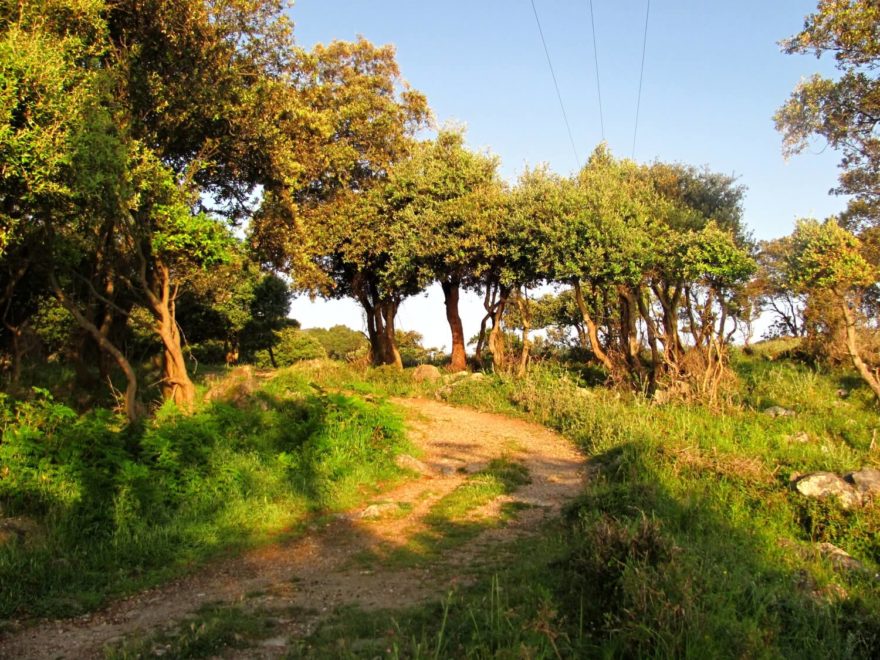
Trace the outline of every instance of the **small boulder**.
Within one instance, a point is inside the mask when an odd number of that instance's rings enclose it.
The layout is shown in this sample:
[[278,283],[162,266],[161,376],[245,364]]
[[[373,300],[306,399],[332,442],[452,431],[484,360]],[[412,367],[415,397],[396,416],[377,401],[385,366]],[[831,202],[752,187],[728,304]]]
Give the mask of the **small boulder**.
[[808,433],[802,431],[798,433],[793,434],[786,437],[786,440],[791,443],[806,444],[810,442],[810,438]]
[[442,377],[440,370],[436,367],[432,365],[420,365],[414,369],[412,373],[412,377],[413,381],[418,383],[425,382],[434,382],[440,380]]
[[818,552],[826,557],[834,566],[840,569],[857,572],[864,570],[864,565],[856,559],[840,548],[828,542],[823,542],[816,545]]
[[359,517],[363,519],[378,519],[389,513],[398,511],[400,507],[396,502],[386,502],[384,503],[372,504],[365,508],[361,513]]
[[848,483],[834,473],[826,472],[817,472],[799,478],[795,483],[795,488],[803,495],[810,498],[823,499],[830,497],[835,497],[844,509],[854,508],[861,504],[860,494]]
[[773,418],[782,417],[786,417],[795,416],[796,413],[794,411],[784,408],[780,406],[772,406],[764,410],[765,414]]
[[864,468],[850,473],[844,476],[845,480],[854,486],[855,490],[864,498],[873,498],[880,495],[880,470],[873,468]]
[[421,461],[407,454],[400,454],[395,457],[395,463],[399,468],[422,474],[428,474],[432,472],[431,468]]

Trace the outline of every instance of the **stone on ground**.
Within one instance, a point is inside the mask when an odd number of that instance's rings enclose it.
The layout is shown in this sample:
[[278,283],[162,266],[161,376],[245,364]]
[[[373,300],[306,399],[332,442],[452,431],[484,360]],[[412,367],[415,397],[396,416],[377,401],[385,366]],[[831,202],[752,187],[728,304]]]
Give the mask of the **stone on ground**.
[[780,406],[772,406],[764,410],[764,413],[772,418],[781,417],[795,416],[795,412],[789,409],[784,408]]
[[412,375],[413,380],[418,383],[425,382],[434,382],[441,379],[442,375],[439,369],[432,365],[420,365],[413,370]]
[[844,476],[845,480],[854,486],[855,490],[860,493],[862,497],[873,498],[880,495],[880,470],[873,468],[864,468],[850,473]]
[[827,558],[832,564],[838,568],[850,571],[860,571],[864,570],[863,564],[842,549],[828,542],[823,542],[816,545],[820,553]]
[[847,509],[859,506],[862,502],[859,493],[849,484],[836,474],[829,472],[816,472],[799,478],[795,484],[796,489],[804,496],[817,499],[824,499],[830,497],[836,498],[842,507]]
[[395,463],[399,468],[422,474],[430,474],[432,471],[430,467],[421,461],[407,454],[400,454],[395,457]]

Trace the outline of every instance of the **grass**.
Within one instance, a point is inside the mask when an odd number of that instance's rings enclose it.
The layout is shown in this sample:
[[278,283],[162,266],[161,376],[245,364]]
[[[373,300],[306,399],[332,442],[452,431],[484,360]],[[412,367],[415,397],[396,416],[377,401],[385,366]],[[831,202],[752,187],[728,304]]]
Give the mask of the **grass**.
[[[262,426],[252,419],[279,414],[274,401],[336,401],[341,414],[323,418],[335,429],[348,423],[351,410],[385,410],[385,397],[407,395],[437,396],[449,402],[532,419],[564,433],[590,456],[590,479],[581,497],[537,536],[520,540],[477,569],[475,584],[453,591],[443,600],[418,607],[377,613],[342,609],[290,652],[292,657],[737,657],[875,657],[880,645],[880,534],[880,503],[846,512],[835,503],[806,500],[790,486],[793,476],[817,470],[841,472],[880,464],[877,436],[880,419],[869,392],[846,371],[813,368],[781,356],[790,346],[763,345],[732,360],[738,379],[719,408],[673,403],[658,405],[624,392],[585,386],[577,374],[559,368],[537,367],[527,378],[489,377],[415,384],[408,375],[381,370],[363,372],[341,364],[313,362],[287,370],[265,386],[266,404],[254,400],[240,424],[257,424],[247,432],[236,426],[235,437],[263,437],[261,447],[279,449],[273,438],[314,417],[292,409]],[[488,524],[473,515],[486,503],[522,485],[523,474],[513,464],[498,462],[434,504],[423,540],[384,559],[406,565],[433,560]],[[317,469],[318,480],[297,476],[312,462],[290,452],[288,483],[323,507],[347,500],[333,488],[307,487],[335,474]],[[270,631],[240,632],[236,607],[204,628],[204,636],[255,644]],[[820,542],[834,543],[864,564],[864,572],[835,568],[817,549]],[[796,415],[772,418],[763,411],[778,404]],[[352,442],[354,458],[370,443],[366,434]],[[344,471],[338,475],[346,493],[359,492]],[[363,469],[355,458],[351,472]],[[74,497],[62,489],[55,497]]]
[[[360,629],[395,630],[392,654],[426,658],[439,646],[448,654],[475,657],[518,655],[553,657],[560,655],[715,657],[874,657],[880,645],[880,585],[874,576],[880,566],[880,504],[845,512],[835,503],[803,499],[791,486],[792,477],[816,470],[846,471],[880,464],[876,438],[880,421],[870,393],[846,371],[819,369],[778,356],[790,346],[762,346],[751,355],[735,354],[733,364],[739,380],[721,409],[708,409],[698,404],[657,404],[627,393],[583,386],[576,376],[557,368],[538,368],[526,379],[495,377],[434,386],[436,394],[452,403],[530,418],[564,433],[590,455],[592,477],[582,497],[570,509],[558,548],[535,563],[528,547],[515,554],[505,571],[485,573],[475,587],[456,593],[442,610],[440,605],[378,615],[345,613],[312,641],[322,651],[364,634]],[[831,542],[864,563],[865,572],[838,570],[817,550],[820,542]],[[528,639],[498,634],[498,621],[506,621],[507,630],[544,631]],[[505,604],[489,616],[487,598],[500,584]],[[793,416],[772,418],[763,411],[776,404],[796,412]]]
[[0,545],[0,617],[67,616],[96,608],[110,598],[163,582],[219,555],[298,533],[308,522],[329,512],[349,509],[404,476],[392,460],[397,453],[408,450],[400,417],[387,403],[316,390],[298,375],[282,373],[267,382],[221,383],[221,397],[205,402],[195,414],[186,417],[167,407],[141,428],[128,428],[106,410],[80,415],[41,392],[29,401],[2,400],[2,423],[0,499],[3,515],[27,520],[40,531],[21,540],[10,538]]
[[[502,496],[512,494],[521,486],[530,482],[528,471],[523,465],[502,457],[492,460],[486,468],[469,476],[467,480],[433,504],[424,519],[425,529],[416,533],[402,546],[388,546],[376,552],[369,552],[358,556],[359,563],[370,566],[380,562],[383,566],[400,568],[425,565],[436,560],[446,553],[462,545],[487,529],[504,523],[518,507],[516,501],[502,504],[500,516],[479,515],[480,509]],[[466,570],[470,567],[458,566],[455,570]]]
[[172,658],[203,658],[214,657],[230,649],[246,649],[278,633],[278,615],[296,616],[302,613],[297,610],[270,613],[260,610],[247,610],[239,606],[207,605],[193,616],[186,619],[167,631],[144,637],[135,637],[115,646],[105,649],[105,657],[109,660],[127,660],[135,658],[154,657],[159,655]]

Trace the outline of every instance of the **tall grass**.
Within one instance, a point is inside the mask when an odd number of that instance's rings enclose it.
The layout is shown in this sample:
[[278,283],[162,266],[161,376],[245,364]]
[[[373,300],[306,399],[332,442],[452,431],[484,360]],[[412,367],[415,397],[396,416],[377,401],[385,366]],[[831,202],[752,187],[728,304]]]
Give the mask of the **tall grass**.
[[91,609],[110,597],[159,582],[223,551],[245,547],[293,530],[313,513],[350,508],[369,490],[400,476],[392,457],[406,447],[401,420],[386,403],[365,401],[355,396],[315,391],[301,376],[283,374],[234,401],[215,400],[188,417],[167,406],[141,428],[131,428],[104,409],[80,416],[42,391],[28,401],[0,400],[0,508],[7,519],[28,520],[32,528],[23,538],[9,537],[0,545],[0,617],[35,615],[68,615]]
[[[869,393],[845,373],[819,371],[794,363],[739,355],[735,363],[741,386],[732,404],[720,412],[693,405],[655,405],[645,399],[607,390],[583,388],[563,370],[539,369],[526,380],[506,379],[491,384],[469,383],[468,388],[484,388],[480,397],[463,388],[452,389],[447,398],[457,403],[500,409],[511,404],[530,417],[565,433],[591,456],[591,476],[584,495],[569,511],[568,553],[547,581],[555,586],[560,634],[587,640],[580,651],[612,656],[786,656],[807,653],[814,657],[870,657],[880,649],[880,583],[875,577],[880,559],[880,503],[847,512],[832,502],[808,501],[791,488],[790,478],[814,470],[846,471],[880,463],[874,440],[880,420]],[[832,542],[863,562],[866,571],[836,571],[817,551],[817,542]],[[773,419],[762,411],[771,404],[791,408],[796,415]],[[486,406],[487,391],[495,400]]]

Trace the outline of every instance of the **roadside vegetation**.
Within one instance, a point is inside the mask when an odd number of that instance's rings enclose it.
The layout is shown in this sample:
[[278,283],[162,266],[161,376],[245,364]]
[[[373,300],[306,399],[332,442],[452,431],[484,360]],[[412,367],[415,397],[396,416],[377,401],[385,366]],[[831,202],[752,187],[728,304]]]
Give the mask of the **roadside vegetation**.
[[135,428],[102,409],[81,416],[43,391],[27,402],[2,399],[3,433],[0,452],[3,474],[0,483],[3,523],[0,529],[0,617],[67,616],[89,611],[115,597],[176,577],[214,557],[293,534],[322,515],[349,509],[402,476],[392,458],[407,447],[400,416],[385,403],[367,402],[360,397],[316,391],[306,380],[291,373],[258,383],[247,370],[219,383],[219,398],[205,401],[188,417],[170,409],[158,411],[152,420]]
[[[631,392],[587,385],[575,372],[556,363],[537,366],[526,376],[446,377],[433,383],[413,381],[411,372],[356,368],[333,362],[303,362],[282,375],[376,400],[388,395],[437,397],[447,402],[527,418],[557,429],[586,452],[589,475],[582,496],[570,504],[563,519],[546,523],[539,534],[498,550],[498,558],[477,568],[476,581],[424,606],[377,612],[343,608],[297,645],[289,657],[370,657],[389,654],[393,657],[600,656],[777,657],[817,652],[826,657],[872,657],[880,644],[880,536],[880,510],[875,503],[849,510],[834,499],[812,500],[795,491],[792,480],[817,469],[841,473],[880,463],[873,393],[847,369],[817,368],[796,358],[799,341],[763,342],[732,357],[738,384],[719,407],[677,402],[657,404]],[[404,548],[360,558],[369,565],[419,566],[485,528],[467,514],[527,478],[514,463],[499,462],[473,477],[431,509],[429,530]],[[120,653],[166,645],[187,657],[204,657],[228,646],[246,648],[272,634],[272,617],[234,606],[206,610],[175,633],[140,641]],[[854,564],[829,554],[827,543],[849,553]],[[791,415],[771,416],[774,405],[793,411]]]
[[[561,432],[588,460],[584,491],[561,518],[480,568],[479,579],[436,603],[396,612],[339,611],[296,648],[301,655],[504,656],[787,656],[876,657],[880,648],[880,472],[880,322],[880,242],[877,5],[866,0],[821,0],[798,34],[783,42],[785,52],[833,55],[840,76],[803,81],[775,117],[787,153],[801,152],[817,135],[842,152],[840,188],[852,199],[840,217],[798,219],[790,235],[758,243],[744,219],[745,190],[733,176],[682,163],[636,163],[598,144],[580,170],[563,176],[541,166],[503,182],[495,155],[468,148],[463,130],[434,126],[426,97],[406,84],[391,48],[364,40],[299,47],[285,0],[31,0],[0,3],[0,587],[0,624],[79,614],[205,565],[219,556],[296,535],[414,475],[398,467],[395,455],[410,452],[403,419],[390,397],[420,396],[531,420]],[[504,455],[433,504],[423,535],[408,547],[364,559],[410,566],[428,562],[518,514],[514,505],[489,520],[478,511],[528,483],[527,470]],[[256,638],[272,626],[252,611],[214,605],[160,643],[179,656],[210,655]],[[396,325],[399,305],[436,284],[441,287],[451,349],[447,355]],[[296,294],[354,300],[363,310],[364,330],[303,328],[289,313]],[[467,292],[479,294],[486,312],[478,328],[464,328],[458,306]],[[844,495],[807,496],[801,487],[817,472]],[[878,483],[857,489],[838,477],[864,468]],[[153,642],[139,640],[112,652],[141,655]],[[755,339],[755,325],[770,320],[762,342]]]

